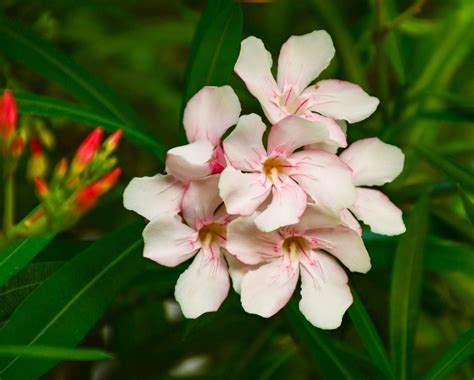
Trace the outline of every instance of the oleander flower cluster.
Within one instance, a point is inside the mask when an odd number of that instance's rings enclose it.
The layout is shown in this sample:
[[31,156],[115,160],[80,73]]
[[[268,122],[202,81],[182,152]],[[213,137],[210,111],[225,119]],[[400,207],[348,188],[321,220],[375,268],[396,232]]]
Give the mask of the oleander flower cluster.
[[370,258],[362,240],[360,219],[374,232],[387,235],[402,234],[405,230],[401,212],[377,187],[397,178],[403,168],[404,156],[399,148],[384,143],[377,138],[362,139],[347,147],[346,123],[354,123],[370,117],[380,102],[355,84],[338,80],[323,80],[311,84],[328,65],[335,53],[331,37],[324,31],[315,31],[302,36],[293,36],[281,47],[276,81],[271,74],[272,58],[261,40],[251,37],[244,39],[234,71],[245,83],[248,90],[260,103],[266,119],[256,114],[241,115],[240,101],[231,87],[204,87],[190,99],[185,109],[183,122],[189,144],[168,150],[165,174],[133,179],[124,192],[124,206],[150,220],[144,230],[144,256],[162,265],[172,267],[193,259],[176,283],[175,296],[185,317],[193,318],[218,309],[227,296],[231,285],[240,296],[244,311],[266,317],[274,315],[285,306],[301,283],[300,311],[313,325],[323,329],[336,329],[353,300],[344,267],[351,271],[365,273],[370,269]]

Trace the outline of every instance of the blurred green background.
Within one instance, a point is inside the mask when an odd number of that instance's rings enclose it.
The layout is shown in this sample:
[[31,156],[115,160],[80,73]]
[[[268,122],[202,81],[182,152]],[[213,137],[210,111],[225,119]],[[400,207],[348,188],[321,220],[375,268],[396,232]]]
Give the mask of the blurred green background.
[[[434,1],[370,0],[364,1],[276,0],[243,2],[243,36],[254,35],[262,39],[276,63],[280,46],[290,36],[324,28],[332,35],[336,48],[336,56],[321,78],[336,78],[358,83],[370,94],[379,97],[382,103],[372,118],[348,127],[349,140],[374,136],[401,147],[407,157],[405,171],[385,192],[408,214],[422,194],[429,191],[429,224],[413,363],[415,378],[425,373],[456,339],[474,324],[473,244],[472,203],[474,155],[474,78],[473,74],[474,2],[467,0]],[[64,362],[45,375],[44,379],[169,379],[185,375],[192,378],[256,379],[310,379],[329,378],[317,356],[305,342],[312,332],[297,331],[285,311],[268,320],[245,314],[240,307],[238,296],[232,293],[218,312],[193,320],[182,320],[173,301],[173,285],[182,268],[166,269],[150,263],[120,294],[84,340],[83,346],[102,348],[116,355],[112,361],[90,363]],[[180,144],[180,120],[187,67],[194,33],[204,6],[204,1],[139,1],[2,0],[0,11],[27,26],[64,52],[120,95],[149,124],[145,129],[167,148]],[[119,161],[123,174],[119,185],[74,229],[63,234],[17,277],[14,284],[0,290],[0,319],[6,321],[18,303],[48,276],[92,241],[138,218],[121,207],[121,194],[128,181],[135,176],[151,175],[163,169],[157,158],[124,139],[119,151]],[[375,267],[366,275],[350,274],[351,282],[366,306],[383,341],[388,345],[390,273],[399,238],[381,238],[366,232],[365,239]],[[70,101],[75,101],[63,88],[41,77],[24,65],[16,64],[0,51],[0,86]],[[352,363],[358,371],[353,378],[380,379],[347,314],[341,328],[322,337],[331,339],[334,351],[342,361]],[[39,119],[54,131],[56,143],[48,154],[52,163],[70,155],[89,129],[79,123],[53,118]],[[246,91],[242,82],[232,74],[229,82],[239,95],[244,113],[261,112],[259,105]],[[18,193],[18,215],[25,215],[36,203],[32,184],[22,180]],[[474,366],[468,361],[448,378],[471,379],[474,375]]]

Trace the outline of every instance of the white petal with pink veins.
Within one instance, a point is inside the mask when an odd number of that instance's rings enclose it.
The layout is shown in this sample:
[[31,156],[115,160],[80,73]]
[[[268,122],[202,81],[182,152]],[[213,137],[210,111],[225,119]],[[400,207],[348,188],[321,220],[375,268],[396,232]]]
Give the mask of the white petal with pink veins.
[[330,253],[340,260],[349,270],[355,272],[366,273],[371,269],[370,258],[361,238],[356,232],[349,228],[344,226],[340,226],[335,228],[319,229],[314,233],[314,238],[321,243],[321,248]]
[[262,121],[261,117],[255,114],[241,116],[236,127],[224,141],[223,144],[225,153],[230,165],[237,169],[245,171],[250,171],[259,170],[261,162],[266,158],[266,152],[262,142],[262,138],[266,128],[265,124]]
[[263,265],[257,269],[249,272],[244,278],[241,285],[241,302],[243,307],[246,312],[259,315],[267,318],[273,316],[287,304],[296,287],[299,276],[299,268],[298,263],[292,263],[282,257]]
[[341,224],[341,219],[340,215],[336,212],[326,207],[313,204],[309,203],[300,219],[299,223],[295,227],[303,233],[308,230],[312,230],[320,228],[325,228],[334,227]]
[[240,217],[231,222],[227,228],[227,238],[226,249],[240,261],[248,265],[256,265],[281,256],[280,250],[283,240],[277,232],[266,233],[258,230],[255,224],[255,218],[258,213],[247,217]]
[[237,123],[240,114],[241,108],[238,98],[233,90],[230,86],[215,87],[211,86],[204,87],[189,100],[184,111],[183,122],[187,137],[189,142],[194,142],[198,140],[208,140],[212,145],[216,145],[226,130]]
[[182,273],[177,282],[175,289],[175,298],[180,305],[184,316],[187,318],[196,318],[207,312],[217,311],[227,296],[230,286],[230,282],[226,262],[217,246],[217,250],[212,253],[207,249],[201,249],[187,270]]
[[361,188],[357,188],[357,199],[353,206],[351,206],[351,210],[355,215],[359,219],[371,227],[372,232],[390,236],[398,235],[404,233],[406,229],[402,217],[402,211],[391,202],[388,197],[381,192],[376,190]]
[[279,187],[274,186],[272,190],[272,200],[269,206],[255,218],[255,223],[258,229],[265,232],[269,232],[281,227],[294,224],[298,222],[306,207],[307,203],[307,197],[304,191],[295,182],[290,179]]
[[378,99],[370,96],[359,86],[349,82],[338,80],[322,80],[304,91],[304,95],[311,95],[311,110],[335,119],[344,119],[351,123],[359,122],[369,117],[376,109],[379,103]]
[[297,92],[301,92],[311,82],[328,66],[335,53],[335,49],[331,38],[327,32],[323,30],[319,30],[300,36],[291,36],[281,47],[278,63],[278,72],[277,81],[280,89],[285,90],[286,87],[295,86]]
[[280,109],[278,105],[279,95],[279,90],[271,72],[272,62],[271,54],[266,50],[262,41],[255,37],[251,36],[242,41],[240,53],[234,68],[236,73],[245,83],[250,93],[258,99],[268,119],[273,123],[284,117],[284,113]]
[[355,188],[352,182],[352,173],[350,168],[341,160],[336,155],[323,151],[302,151],[293,154],[290,159],[295,167],[291,171],[290,176],[296,180],[304,191],[309,194],[316,204],[324,206],[337,211],[349,207],[354,203],[356,196]]
[[367,138],[355,142],[340,154],[340,158],[350,166],[353,172],[353,181],[356,186],[379,186],[392,181],[400,174],[403,169],[404,161],[404,153],[397,147],[383,142],[377,138]]
[[176,266],[185,261],[195,254],[196,250],[201,246],[198,237],[198,232],[186,225],[182,223],[181,218],[176,215],[174,216],[164,216],[150,222],[145,228],[143,232],[144,244],[144,257],[148,258],[162,265],[170,267]]
[[190,144],[173,148],[167,152],[166,165],[166,172],[185,182],[200,179],[212,173],[212,168],[209,162],[212,158],[214,153],[214,147],[208,140],[198,140]]
[[315,149],[321,148],[320,149],[328,151],[332,153],[336,153],[338,147],[347,147],[346,127],[343,121],[336,120],[311,112],[307,112],[304,117],[314,121],[319,122],[326,126],[328,130],[328,136],[324,142],[308,145],[305,149],[311,147]]
[[352,303],[352,295],[349,287],[347,283],[348,279],[347,276],[336,260],[329,256],[320,252],[314,251],[312,255],[316,265],[307,264],[301,266],[301,299],[299,305],[300,310],[309,322],[315,326],[322,329],[337,329],[341,324],[343,315]]
[[[342,209],[344,210],[340,210],[340,216],[344,225],[345,225],[356,232],[357,232],[360,237],[362,234],[362,228],[357,220],[349,210],[350,209]],[[353,206],[350,207],[354,207],[354,204]],[[357,192],[357,187],[356,190]]]
[[126,209],[134,211],[149,220],[151,220],[161,215],[170,214],[175,214],[181,211],[181,203],[186,187],[181,181],[170,175],[164,175],[158,174],[152,177],[139,177],[133,178],[126,188],[123,195],[123,204]]
[[268,138],[267,151],[269,154],[276,153],[286,155],[290,154],[295,150],[305,145],[327,141],[329,134],[328,128],[323,124],[319,122],[306,120],[300,117],[291,115],[285,118],[271,128]]
[[271,181],[261,182],[261,173],[243,173],[231,167],[227,167],[220,175],[219,187],[220,195],[224,202],[229,214],[246,215],[251,215],[269,195],[271,188]]
[[245,264],[240,261],[233,255],[229,253],[226,253],[225,256],[228,266],[228,270],[232,281],[233,288],[239,295],[241,291],[241,284],[245,275],[250,271],[258,268],[258,266]]
[[201,228],[204,225],[214,222],[214,213],[219,205],[222,203],[219,193],[218,187],[219,175],[212,175],[201,180],[193,181],[190,183],[182,202],[183,216],[184,220],[191,226],[197,230]]

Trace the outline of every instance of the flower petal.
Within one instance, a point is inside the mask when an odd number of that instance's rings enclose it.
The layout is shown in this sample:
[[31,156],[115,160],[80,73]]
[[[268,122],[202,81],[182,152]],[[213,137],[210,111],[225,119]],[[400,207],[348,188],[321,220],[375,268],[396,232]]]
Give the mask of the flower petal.
[[134,211],[149,220],[151,220],[160,215],[169,214],[175,214],[181,211],[181,203],[186,187],[181,181],[170,175],[158,174],[152,177],[139,177],[133,178],[126,188],[123,194],[123,204],[126,209]]
[[334,258],[314,250],[314,262],[301,266],[301,299],[299,305],[300,310],[307,320],[316,327],[323,329],[337,329],[341,324],[344,313],[353,302],[352,295],[349,287],[347,283],[348,279],[346,274]]
[[218,247],[214,246],[213,252],[203,248],[197,255],[187,270],[182,273],[177,282],[175,289],[175,298],[180,305],[184,316],[187,318],[196,318],[207,312],[217,311],[227,296],[230,286],[230,282],[225,259],[219,251]]
[[234,68],[235,73],[244,81],[250,93],[258,99],[267,118],[273,123],[277,122],[284,117],[284,113],[279,109],[278,104],[279,91],[275,81],[271,72],[272,62],[271,54],[266,50],[262,41],[255,37],[251,36],[242,41],[240,53]]
[[357,201],[351,206],[351,210],[355,215],[359,219],[371,227],[372,232],[390,236],[398,235],[404,233],[406,230],[402,217],[402,211],[392,203],[386,195],[379,191],[370,189],[361,188],[357,188]]
[[315,232],[314,237],[320,243],[324,250],[330,253],[340,260],[350,271],[365,273],[371,268],[370,258],[361,238],[356,232],[349,228],[344,226],[340,226],[335,228],[331,228],[319,229]]
[[145,244],[144,249],[144,257],[148,258],[164,266],[173,267],[178,265],[193,256],[200,245],[197,231],[182,223],[181,218],[177,215],[173,216],[164,216],[150,222],[145,228],[143,232],[143,236]]
[[278,71],[277,80],[279,88],[283,90],[289,86],[295,86],[298,93],[305,89],[329,64],[335,53],[335,49],[331,38],[327,32],[323,30],[319,30],[300,36],[291,36],[281,47],[278,63]]
[[184,182],[200,179],[212,173],[212,167],[210,163],[214,153],[214,147],[208,140],[198,140],[190,144],[173,148],[167,152],[166,167],[167,173],[172,175]]
[[258,266],[245,264],[240,261],[233,255],[229,253],[226,253],[225,256],[228,266],[229,274],[232,280],[232,286],[236,293],[241,294],[241,284],[244,277],[250,270],[254,270],[258,268]]
[[319,122],[306,120],[300,117],[291,115],[283,119],[271,128],[268,138],[267,152],[270,154],[282,154],[286,155],[290,154],[295,150],[305,145],[327,141],[329,135],[328,128],[323,124]]
[[268,196],[272,187],[269,181],[263,183],[260,179],[260,173],[243,173],[231,167],[227,167],[221,174],[219,184],[220,195],[224,202],[227,210],[229,214],[246,215],[251,215]]
[[227,228],[227,238],[226,249],[241,262],[248,265],[256,265],[281,256],[281,247],[283,240],[277,232],[266,233],[258,230],[255,224],[255,219],[258,212],[253,215],[246,217],[240,217],[231,222]]
[[219,195],[218,183],[219,179],[219,175],[212,175],[200,180],[190,182],[189,186],[183,198],[182,206],[183,218],[189,225],[198,230],[204,225],[214,222],[214,213],[222,201]]
[[328,151],[332,153],[336,153],[338,148],[347,146],[346,126],[344,121],[340,120],[335,120],[312,112],[308,112],[305,116],[308,120],[316,121],[321,123],[325,125],[328,131],[328,136],[324,142],[308,145],[314,149],[320,149]]
[[260,214],[256,217],[255,222],[258,229],[265,232],[269,232],[277,229],[283,226],[291,225],[298,222],[306,207],[307,203],[307,197],[304,191],[293,180],[290,179],[279,187],[273,186],[272,193],[272,200],[269,206]]
[[243,307],[246,312],[268,318],[274,315],[287,304],[296,287],[299,275],[299,267],[298,263],[287,263],[283,257],[263,265],[256,270],[249,272],[244,278],[241,285],[241,302]]
[[[349,210],[350,209],[344,209],[340,210],[340,216],[342,221],[344,225],[348,227],[359,234],[360,237],[362,234],[362,228],[358,221],[357,220]],[[357,192],[357,187],[356,190]]]
[[204,87],[189,100],[184,111],[183,123],[189,143],[199,140],[207,140],[213,145],[217,144],[222,136],[228,128],[237,123],[241,111],[241,107],[238,98],[233,90],[230,86],[215,87],[211,86]]
[[304,91],[304,95],[311,95],[311,110],[335,119],[343,119],[351,123],[359,122],[369,117],[376,109],[379,103],[378,98],[369,96],[360,86],[349,82],[338,80],[322,80]]
[[341,219],[340,215],[336,212],[326,207],[317,205],[315,204],[309,203],[300,219],[299,223],[295,227],[303,233],[306,231],[321,228],[326,228],[333,227],[337,226],[341,224]]
[[295,167],[289,175],[296,180],[304,191],[312,197],[316,204],[327,207],[337,211],[344,208],[350,207],[354,202],[356,197],[355,188],[352,183],[352,173],[349,167],[335,155],[324,151],[303,151],[295,153],[290,157]]
[[259,170],[262,162],[266,157],[266,152],[263,146],[262,139],[264,133],[266,129],[265,125],[262,121],[261,117],[255,114],[241,116],[236,127],[227,138],[223,141],[224,150],[229,162],[234,168],[245,171],[250,171]]
[[350,166],[353,172],[353,181],[355,186],[379,186],[392,181],[400,174],[403,169],[404,161],[404,153],[397,147],[383,142],[377,138],[369,138],[356,141],[340,155],[340,158]]

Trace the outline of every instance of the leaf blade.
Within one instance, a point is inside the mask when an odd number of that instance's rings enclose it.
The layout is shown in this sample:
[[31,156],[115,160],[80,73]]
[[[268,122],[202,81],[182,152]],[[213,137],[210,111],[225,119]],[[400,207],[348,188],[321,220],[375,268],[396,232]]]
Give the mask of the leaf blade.
[[397,379],[403,380],[411,377],[412,367],[412,350],[420,296],[424,249],[428,226],[428,196],[424,195],[412,212],[407,223],[407,231],[402,237],[397,248],[393,269],[390,296],[389,327],[392,361]]
[[[120,289],[142,270],[143,264],[141,256],[142,248],[141,230],[144,226],[140,223],[121,229],[92,245],[62,267],[30,294],[26,300],[18,307],[10,319],[0,331],[0,344],[10,344],[31,346],[36,344],[69,347],[76,345],[96,322]],[[8,379],[33,378],[38,377],[56,364],[56,360],[46,360],[38,361],[18,356],[10,360],[0,360],[0,374]],[[30,319],[34,312],[35,318]]]
[[112,358],[112,356],[104,351],[92,349],[75,349],[51,346],[28,346],[6,345],[0,345],[0,357],[20,356],[37,359],[71,360],[80,361],[84,361],[107,360]]

